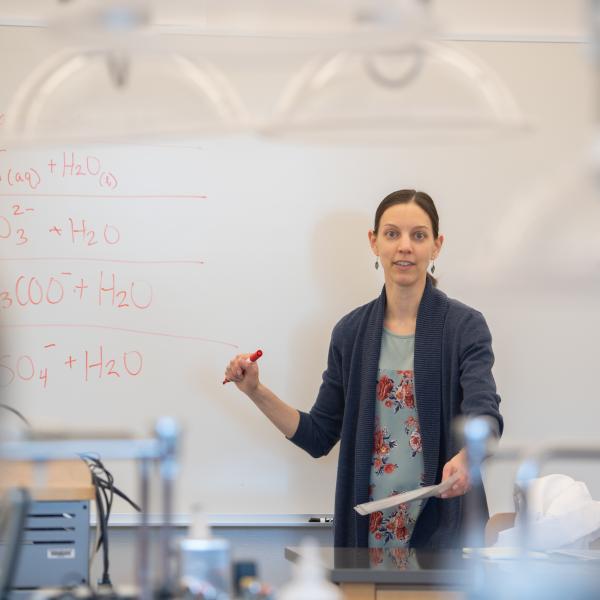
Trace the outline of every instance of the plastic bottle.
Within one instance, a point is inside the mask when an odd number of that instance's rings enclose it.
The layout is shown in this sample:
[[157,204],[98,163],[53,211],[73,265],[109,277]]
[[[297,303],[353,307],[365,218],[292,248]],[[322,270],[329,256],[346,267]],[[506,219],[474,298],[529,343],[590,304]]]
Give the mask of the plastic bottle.
[[294,564],[292,580],[282,588],[277,596],[278,600],[341,600],[343,596],[339,588],[328,580],[319,553],[319,547],[313,539],[306,539],[302,542],[298,561]]
[[192,516],[192,526],[190,530],[190,538],[185,538],[179,542],[179,577],[185,587],[198,597],[209,598],[216,600],[228,600],[232,597],[231,580],[230,546],[227,540],[212,537],[210,528],[205,515],[198,506],[194,506]]

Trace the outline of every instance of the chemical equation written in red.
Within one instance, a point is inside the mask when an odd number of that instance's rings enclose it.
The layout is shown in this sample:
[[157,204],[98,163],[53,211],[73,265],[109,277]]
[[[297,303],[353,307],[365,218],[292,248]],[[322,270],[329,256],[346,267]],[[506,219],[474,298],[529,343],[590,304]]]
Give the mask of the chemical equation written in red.
[[106,167],[99,157],[89,154],[82,154],[67,150],[58,155],[49,157],[42,163],[15,166],[10,163],[10,153],[5,150],[0,155],[0,185],[11,189],[36,190],[44,184],[53,181],[62,181],[67,179],[90,180],[100,189],[111,191],[118,189],[119,181],[114,171]]
[[69,271],[58,271],[52,274],[38,276],[21,273],[7,286],[0,287],[0,311],[25,309],[38,306],[63,307],[85,304],[101,307],[109,306],[116,309],[145,310],[152,305],[154,294],[153,287],[149,282],[120,277],[114,272],[107,272],[101,270],[93,276],[85,276]]
[[[116,225],[109,223],[91,223],[88,219],[68,216],[48,223],[42,228],[46,239],[51,238],[67,246],[84,248],[98,246],[115,246],[122,240],[121,231]],[[7,210],[0,212],[0,244],[19,246],[25,246],[34,240],[31,226],[32,220],[36,218],[36,209],[16,202]]]
[[[183,257],[181,260],[158,256],[143,260],[136,256],[124,256],[124,249],[132,242],[131,231],[120,224],[121,201],[205,201],[207,195],[162,193],[151,195],[119,189],[121,174],[126,167],[120,162],[118,173],[114,168],[115,160],[69,148],[31,154],[0,147],[0,214],[0,261],[4,264],[14,264],[16,269],[4,272],[0,282],[0,314],[8,315],[0,323],[0,327],[52,331],[56,329],[89,330],[98,332],[89,343],[80,345],[79,349],[60,347],[61,339],[56,339],[38,348],[28,346],[20,352],[0,356],[0,386],[22,385],[48,387],[49,383],[109,381],[123,381],[143,374],[144,360],[140,347],[110,347],[107,331],[133,335],[133,346],[140,335],[169,339],[236,346],[230,343],[177,331],[157,331],[147,328],[122,327],[109,318],[119,311],[136,311],[149,315],[154,302],[153,284],[117,265],[176,265],[191,266],[204,264],[202,260]],[[106,200],[115,212],[98,217],[98,208],[73,208],[93,205],[99,199]],[[89,312],[81,307],[105,316],[105,322],[84,321]],[[18,312],[31,317],[16,322],[8,316]],[[49,198],[57,199],[50,212],[46,203]],[[85,317],[83,322],[74,322],[79,315]]]
[[142,353],[136,349],[109,351],[101,344],[92,348],[83,348],[77,351],[67,349],[63,350],[57,343],[49,342],[33,354],[22,354],[18,355],[6,354],[0,356],[0,388],[6,388],[17,383],[35,385],[47,390],[56,373],[62,371],[80,383],[103,380],[117,380],[138,377],[143,371],[144,359]]

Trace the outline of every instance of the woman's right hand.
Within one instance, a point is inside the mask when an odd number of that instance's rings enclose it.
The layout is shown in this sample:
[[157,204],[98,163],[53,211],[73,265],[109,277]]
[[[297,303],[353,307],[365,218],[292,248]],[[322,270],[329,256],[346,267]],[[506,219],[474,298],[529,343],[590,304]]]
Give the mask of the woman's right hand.
[[250,354],[240,354],[233,358],[228,365],[225,371],[225,378],[230,381],[236,384],[239,389],[246,394],[249,395],[257,389],[259,384],[259,371],[257,363],[249,360]]
[[250,360],[250,354],[241,354],[232,359],[225,370],[225,378],[233,383],[252,400],[259,409],[286,437],[290,438],[294,436],[298,428],[300,420],[300,415],[298,411],[281,400],[270,390],[260,383],[257,363]]

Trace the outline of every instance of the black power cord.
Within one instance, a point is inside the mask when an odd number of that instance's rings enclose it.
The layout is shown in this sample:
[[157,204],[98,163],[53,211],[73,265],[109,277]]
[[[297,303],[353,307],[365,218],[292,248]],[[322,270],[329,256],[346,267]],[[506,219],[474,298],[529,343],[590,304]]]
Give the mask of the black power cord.
[[141,508],[124,493],[114,485],[114,478],[99,458],[88,454],[79,455],[87,465],[90,470],[92,478],[92,482],[95,488],[95,496],[97,507],[97,516],[100,529],[100,535],[97,542],[95,551],[98,552],[102,547],[103,555],[103,572],[99,584],[102,585],[112,586],[109,573],[109,553],[108,524],[114,498],[115,494],[124,500],[137,511],[141,513]]
[[30,428],[32,427],[31,423],[28,420],[22,413],[13,407],[9,405],[4,403],[0,403],[0,408],[2,408],[14,414],[24,423]]

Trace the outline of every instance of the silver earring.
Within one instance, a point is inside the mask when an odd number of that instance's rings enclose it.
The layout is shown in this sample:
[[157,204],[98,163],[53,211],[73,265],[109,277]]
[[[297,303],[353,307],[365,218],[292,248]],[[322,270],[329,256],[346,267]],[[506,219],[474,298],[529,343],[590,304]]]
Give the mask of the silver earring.
[[435,271],[435,264],[432,260],[431,270],[431,274],[433,275]]
[[374,265],[376,270],[379,269],[379,257],[377,257],[375,262]]

